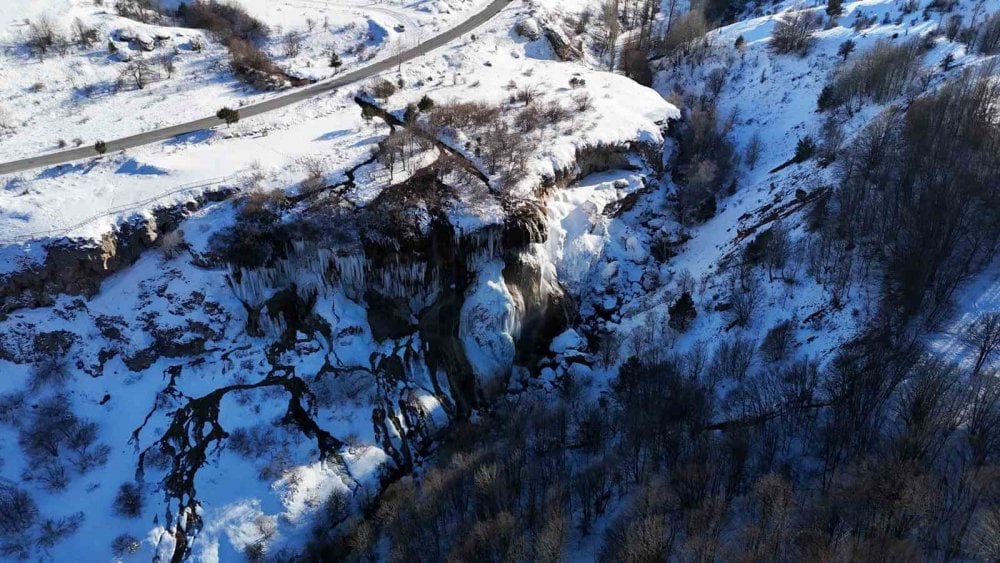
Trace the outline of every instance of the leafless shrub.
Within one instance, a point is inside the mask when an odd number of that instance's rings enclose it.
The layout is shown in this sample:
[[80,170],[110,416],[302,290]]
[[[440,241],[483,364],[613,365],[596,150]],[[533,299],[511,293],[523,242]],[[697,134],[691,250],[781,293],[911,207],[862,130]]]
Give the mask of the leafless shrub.
[[720,120],[713,104],[708,104],[703,107],[691,109],[679,132],[679,152],[677,162],[677,169],[680,180],[676,197],[678,211],[685,222],[702,222],[715,214],[715,194],[730,186],[736,162],[736,149],[729,137],[729,121]]
[[751,277],[745,284],[733,283],[729,299],[731,322],[735,325],[744,327],[749,325],[758,309],[764,296],[760,283],[755,278]]
[[249,41],[233,37],[227,44],[231,59],[231,66],[237,76],[245,82],[259,88],[268,88],[273,86],[284,74],[270,59],[265,53]]
[[752,340],[745,338],[736,338],[734,339],[724,339],[718,346],[713,363],[709,369],[714,380],[719,380],[729,378],[739,381],[743,381],[749,372],[754,356],[755,344]]
[[285,56],[289,58],[293,58],[301,54],[303,43],[303,37],[299,34],[295,32],[288,32],[282,39],[282,44]]
[[638,37],[627,40],[621,49],[618,66],[623,75],[644,86],[651,86],[653,79],[653,72],[649,62],[652,55],[650,51],[651,45],[647,42],[640,41]]
[[711,93],[713,97],[718,97],[725,85],[727,77],[726,69],[722,67],[717,67],[710,71],[706,79],[706,89]]
[[386,100],[396,93],[398,89],[397,86],[390,81],[383,78],[379,78],[370,87],[371,94],[376,98]]
[[528,105],[521,109],[521,110],[515,118],[514,124],[517,129],[525,133],[532,132],[546,125],[543,119],[543,110],[537,105]]
[[157,23],[161,18],[161,12],[158,0],[116,0],[114,5],[116,13],[122,17],[149,24]]
[[1000,52],[1000,10],[990,15],[980,26],[975,39],[976,48],[983,54],[992,55]]
[[439,105],[434,108],[429,115],[429,123],[436,128],[449,128],[455,130],[460,130],[470,128],[480,129],[498,121],[501,115],[501,109],[497,106],[481,102],[460,102],[456,103]]
[[38,509],[36,504],[29,494],[12,483],[4,480],[0,480],[0,536],[10,536],[22,533],[30,528],[35,522],[38,516]]
[[136,88],[141,90],[151,81],[156,78],[156,74],[149,62],[143,59],[136,58],[125,65],[120,74],[121,78],[129,80],[134,84]]
[[32,53],[40,57],[59,47],[64,40],[61,33],[56,25],[46,14],[37,19],[29,22],[25,44]]
[[189,3],[184,11],[183,18],[185,24],[191,27],[209,30],[219,36],[223,41],[228,43],[231,38],[237,38],[243,41],[255,43],[267,38],[270,33],[270,29],[266,24],[250,15],[242,6],[234,2],[220,2],[216,0],[204,0]]
[[117,557],[122,557],[136,553],[141,547],[141,541],[136,537],[126,533],[127,534],[122,534],[114,538],[111,545],[113,554]]
[[[67,461],[81,474],[105,463],[110,452],[110,447],[97,442],[97,424],[79,418],[69,409],[69,399],[64,395],[57,395],[43,400],[32,412],[31,416],[19,430],[18,441],[23,451],[32,463],[26,478],[36,478],[57,487],[63,483],[60,476],[63,460]],[[39,468],[45,474],[38,474],[32,470]]]
[[785,359],[794,343],[795,322],[791,320],[787,320],[778,323],[771,328],[767,333],[761,344],[760,349],[765,358],[773,363]]
[[303,191],[310,192],[323,187],[325,183],[325,175],[326,173],[325,166],[322,160],[318,158],[306,158],[301,162],[306,172],[306,177],[301,184]]
[[662,54],[668,55],[687,47],[694,42],[703,39],[708,29],[704,16],[701,10],[694,9],[676,18],[666,30],[660,41],[659,49]]
[[755,168],[759,160],[763,147],[762,139],[759,132],[755,132],[748,141],[744,151],[744,161],[751,170]]
[[0,424],[17,425],[22,418],[27,401],[25,392],[21,391],[4,394],[0,394]]
[[587,92],[580,92],[572,96],[574,107],[577,112],[581,113],[590,111],[594,108],[593,99],[591,95]]
[[133,482],[125,482],[120,486],[118,491],[114,500],[114,510],[116,514],[129,518],[136,518],[140,516],[142,512],[144,502],[141,490],[137,484]]
[[81,47],[86,48],[98,42],[98,34],[97,30],[87,25],[79,18],[75,18],[72,27],[73,40]]
[[528,105],[529,105],[539,97],[540,91],[536,85],[524,85],[516,90],[514,97],[515,101]]
[[176,71],[175,57],[171,55],[163,55],[159,60],[159,64],[168,79],[172,78],[173,75]]
[[239,427],[232,432],[227,444],[227,448],[244,458],[250,460],[256,460],[266,457],[270,453],[276,450],[279,444],[275,429],[269,425],[262,424],[249,427]]
[[46,519],[40,525],[36,544],[43,548],[48,548],[52,547],[67,537],[73,534],[79,529],[83,522],[84,516],[84,512],[79,512],[70,516],[63,517],[56,519]]
[[33,392],[37,392],[50,388],[60,389],[71,377],[71,373],[67,361],[65,357],[53,354],[36,363],[33,367],[29,381],[29,387]]
[[556,125],[570,117],[570,111],[566,108],[557,100],[552,100],[543,105],[542,114],[548,124],[552,125]]

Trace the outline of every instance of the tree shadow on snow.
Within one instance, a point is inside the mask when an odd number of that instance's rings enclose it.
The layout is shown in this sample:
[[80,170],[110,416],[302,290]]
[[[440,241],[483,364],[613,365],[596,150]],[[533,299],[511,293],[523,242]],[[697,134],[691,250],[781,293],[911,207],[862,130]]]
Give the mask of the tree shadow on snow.
[[117,174],[140,175],[168,175],[167,171],[151,165],[140,163],[134,159],[130,159],[121,165],[116,172]]

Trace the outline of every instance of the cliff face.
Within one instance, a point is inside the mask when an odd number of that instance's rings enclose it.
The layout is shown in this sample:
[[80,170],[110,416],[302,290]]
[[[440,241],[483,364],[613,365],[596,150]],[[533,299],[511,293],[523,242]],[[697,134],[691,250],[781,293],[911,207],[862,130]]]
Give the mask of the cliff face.
[[154,247],[161,236],[175,229],[185,217],[209,203],[221,201],[232,195],[232,190],[220,190],[204,194],[181,205],[157,209],[148,217],[139,218],[123,223],[97,241],[65,238],[43,243],[44,258],[41,263],[17,269],[7,274],[0,274],[0,319],[18,309],[51,305],[55,296],[62,294],[85,296],[94,296],[106,278],[132,265],[147,250]]

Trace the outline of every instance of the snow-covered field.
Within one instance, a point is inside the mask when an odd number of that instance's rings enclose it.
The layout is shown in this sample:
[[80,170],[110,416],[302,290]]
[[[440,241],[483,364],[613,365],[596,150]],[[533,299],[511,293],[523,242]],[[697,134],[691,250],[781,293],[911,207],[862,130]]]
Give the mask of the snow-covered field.
[[[214,114],[222,106],[236,107],[271,97],[276,93],[256,91],[239,83],[230,71],[227,51],[219,42],[200,30],[149,25],[115,15],[111,1],[101,7],[85,0],[45,3],[28,0],[5,1],[0,27],[0,161],[9,161],[67,147],[94,144],[97,140],[118,138]],[[271,27],[271,35],[264,48],[284,71],[300,78],[321,80],[413,46],[451,26],[487,3],[482,0],[468,0],[456,2],[376,3],[353,1],[292,0],[275,2],[245,1],[246,8]],[[23,46],[29,22],[48,18],[57,30],[68,36],[77,19],[97,31],[97,40],[89,46],[70,45],[64,54],[50,53],[41,58],[32,55]],[[118,84],[127,57],[148,60],[155,74],[141,90],[127,78]],[[300,52],[290,57],[283,40],[291,33],[300,39]],[[155,38],[148,51],[123,37]],[[336,70],[328,64],[331,51],[338,53],[344,65]],[[119,52],[110,54],[108,44],[112,39]],[[168,72],[162,63],[171,60],[174,69]]]

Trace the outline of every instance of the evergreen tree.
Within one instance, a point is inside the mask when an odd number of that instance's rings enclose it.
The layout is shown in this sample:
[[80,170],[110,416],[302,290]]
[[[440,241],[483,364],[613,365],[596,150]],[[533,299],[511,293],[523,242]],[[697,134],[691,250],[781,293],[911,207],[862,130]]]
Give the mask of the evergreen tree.
[[430,110],[434,108],[435,104],[434,100],[425,94],[420,100],[418,104],[418,108],[421,112],[425,112]]
[[803,162],[811,158],[814,154],[817,148],[816,143],[812,138],[813,137],[807,135],[799,140],[796,147],[794,159],[795,162]]
[[687,329],[696,317],[697,311],[690,292],[685,291],[669,309],[670,319],[668,323],[670,327],[682,332]]
[[857,45],[852,40],[848,39],[841,44],[838,49],[838,55],[842,57],[845,62],[848,57],[853,51]]
[[223,107],[217,112],[216,117],[225,122],[228,126],[238,122],[240,118],[239,111],[227,107]]

